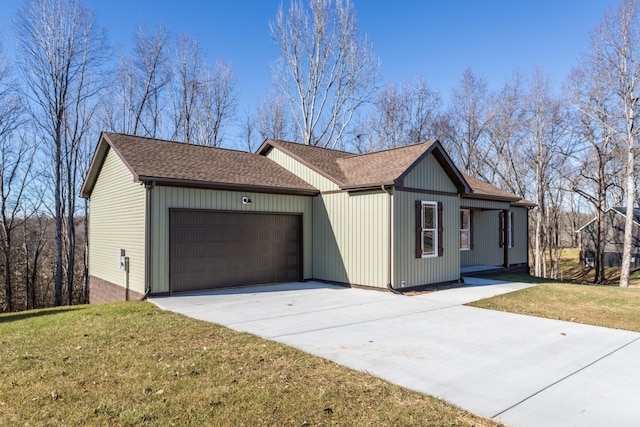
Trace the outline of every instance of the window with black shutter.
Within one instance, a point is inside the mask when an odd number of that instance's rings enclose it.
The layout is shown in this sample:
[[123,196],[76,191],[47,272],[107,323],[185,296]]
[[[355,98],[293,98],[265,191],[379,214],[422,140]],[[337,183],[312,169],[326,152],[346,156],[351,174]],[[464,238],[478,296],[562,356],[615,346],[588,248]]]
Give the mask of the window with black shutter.
[[441,202],[437,202],[417,200],[415,203],[415,258],[423,258],[443,256],[443,206]]

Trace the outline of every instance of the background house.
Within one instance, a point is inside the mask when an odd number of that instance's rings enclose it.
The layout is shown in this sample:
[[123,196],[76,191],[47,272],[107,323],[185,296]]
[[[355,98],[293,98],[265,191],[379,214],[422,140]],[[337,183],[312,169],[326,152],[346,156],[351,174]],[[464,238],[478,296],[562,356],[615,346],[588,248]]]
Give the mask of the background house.
[[463,267],[480,265],[528,269],[527,208],[532,204],[510,193],[460,173],[440,143],[435,141],[360,155],[282,141],[266,140],[255,154],[103,132],[80,195],[90,199],[89,236],[90,293],[92,302],[137,298],[149,293],[160,294],[224,287],[311,279],[371,287],[401,289],[458,281]]
[[[624,240],[625,223],[626,215],[626,207],[616,207],[607,209],[604,215],[604,265],[608,267],[615,266],[621,266]],[[594,218],[583,225],[576,231],[580,236],[580,259],[586,266],[593,267],[595,263],[597,235],[597,218]],[[633,231],[633,243],[631,263],[631,268],[635,268],[640,267],[640,209],[634,208]]]

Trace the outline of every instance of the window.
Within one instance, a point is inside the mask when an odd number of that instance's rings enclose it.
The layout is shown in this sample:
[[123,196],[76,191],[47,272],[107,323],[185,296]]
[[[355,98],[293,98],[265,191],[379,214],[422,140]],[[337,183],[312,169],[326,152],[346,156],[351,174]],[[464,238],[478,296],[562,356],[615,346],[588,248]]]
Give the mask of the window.
[[467,209],[460,209],[460,250],[471,250],[471,210]]
[[499,245],[501,247],[505,247],[505,241],[507,248],[512,248],[514,245],[514,212],[505,210],[500,212],[499,217],[500,240]]
[[437,241],[437,219],[436,215],[437,204],[432,202],[422,202],[422,256],[424,257],[436,255]]
[[442,256],[443,252],[442,243],[442,203],[438,202],[424,201],[417,200],[415,205],[416,215],[416,258],[424,258]]

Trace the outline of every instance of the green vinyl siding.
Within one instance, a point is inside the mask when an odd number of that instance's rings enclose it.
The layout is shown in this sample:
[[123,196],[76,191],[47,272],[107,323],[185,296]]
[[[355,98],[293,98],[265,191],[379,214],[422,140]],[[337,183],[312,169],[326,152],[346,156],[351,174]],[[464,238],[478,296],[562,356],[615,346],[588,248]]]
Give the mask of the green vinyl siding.
[[499,224],[499,214],[502,210],[487,210],[473,209],[473,249],[460,251],[461,266],[483,265],[494,266],[501,266],[504,262],[504,250],[500,247]]
[[119,250],[124,249],[129,261],[129,289],[142,294],[145,288],[145,188],[139,183],[133,182],[133,176],[113,150],[109,149],[90,197],[89,228],[89,275],[125,287],[125,273],[118,267]]
[[[169,208],[203,209],[233,211],[292,213],[303,215],[303,275],[304,279],[311,278],[312,272],[312,251],[313,245],[312,210],[312,197],[305,196],[282,195],[259,193],[156,186],[153,190],[152,200],[153,206],[152,231],[153,235],[152,280],[152,293],[163,293],[169,291]],[[245,195],[252,200],[252,204],[243,204],[242,199]]]
[[313,278],[323,280],[376,287],[386,287],[387,279],[388,249],[388,194],[380,191],[361,193],[338,193],[323,195],[314,199],[314,245]]
[[[459,233],[459,213],[460,205],[458,196],[433,195],[406,191],[396,191],[393,196],[394,212],[393,249],[394,258],[392,283],[395,288],[401,288],[404,281],[404,287],[411,287],[459,280],[460,274]],[[422,258],[415,258],[415,200],[438,202],[442,202],[443,206],[442,218],[443,232],[443,255],[438,257]]]
[[509,264],[524,264],[528,262],[528,228],[527,224],[528,218],[528,209],[523,207],[512,207],[511,210],[514,214],[514,245],[509,251]]
[[403,187],[427,190],[436,191],[456,193],[457,189],[442,167],[432,154],[429,154],[413,168],[410,171],[404,178],[402,184]]
[[338,190],[339,186],[332,181],[293,158],[274,147],[268,152],[267,157],[280,165],[284,168],[296,175],[308,183],[321,191],[331,191]]
[[472,208],[481,209],[488,210],[486,209],[501,210],[507,210],[510,208],[510,204],[507,202],[495,201],[489,200],[468,198],[462,197],[460,204],[462,208]]

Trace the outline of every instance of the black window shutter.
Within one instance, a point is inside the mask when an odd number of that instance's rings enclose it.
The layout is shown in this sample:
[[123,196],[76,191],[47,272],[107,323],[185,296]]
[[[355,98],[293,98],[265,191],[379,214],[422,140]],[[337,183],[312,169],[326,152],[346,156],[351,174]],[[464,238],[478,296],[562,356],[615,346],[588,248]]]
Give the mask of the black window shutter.
[[509,217],[511,233],[511,247],[514,247],[515,245],[515,236],[514,217],[514,212],[510,211],[509,212]]
[[503,249],[505,242],[504,243],[505,230],[505,218],[504,211],[500,211],[499,214],[499,247]]
[[438,257],[443,256],[443,203],[438,201],[437,208],[437,222],[438,228],[437,232],[438,238],[437,236],[438,244]]
[[416,200],[415,203],[415,258],[422,258],[422,204],[421,200]]
[[469,243],[469,249],[474,249],[474,235],[473,220],[474,212],[471,208],[469,211],[469,237],[468,235]]

